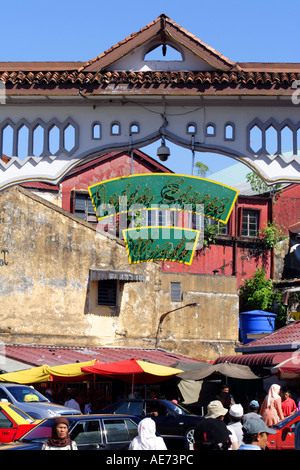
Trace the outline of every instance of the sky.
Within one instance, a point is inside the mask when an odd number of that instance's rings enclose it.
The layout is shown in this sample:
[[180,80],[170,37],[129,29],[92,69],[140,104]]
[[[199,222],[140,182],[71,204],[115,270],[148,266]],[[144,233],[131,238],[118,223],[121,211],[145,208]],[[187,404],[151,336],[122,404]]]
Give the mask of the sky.
[[[253,0],[249,3],[238,0],[216,0],[209,2],[202,0],[153,0],[146,2],[139,0],[126,1],[122,0],[105,1],[97,0],[52,0],[48,2],[33,0],[14,0],[14,2],[1,2],[1,28],[0,61],[86,61],[99,55],[104,51],[155,20],[160,14],[164,13],[181,26],[231,60],[243,62],[300,62],[299,34],[300,0],[294,0],[284,3],[278,0]],[[236,162],[228,157],[217,155],[196,153],[196,161],[200,160],[210,168],[207,176]],[[171,150],[171,157],[167,163],[172,170],[180,173],[183,152],[191,156],[190,151],[168,144]],[[155,157],[157,145],[142,150]]]

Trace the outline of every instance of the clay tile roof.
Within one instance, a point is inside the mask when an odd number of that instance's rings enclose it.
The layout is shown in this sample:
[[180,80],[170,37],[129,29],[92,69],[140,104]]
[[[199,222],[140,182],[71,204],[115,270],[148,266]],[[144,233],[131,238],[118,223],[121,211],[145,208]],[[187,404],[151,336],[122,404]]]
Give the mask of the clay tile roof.
[[4,163],[8,163],[9,162],[11,158],[4,154],[3,154],[1,155],[0,156],[0,161],[1,159]]
[[[89,93],[89,86],[93,92],[105,92],[106,85],[122,85],[122,93],[125,85],[139,89],[147,86],[147,92],[151,94],[151,85],[169,86],[170,91],[185,87],[189,89],[194,88],[197,92],[208,89],[217,90],[237,90],[243,94],[256,88],[269,92],[272,88],[276,94],[279,87],[291,89],[293,82],[300,79],[300,63],[267,63],[233,62],[173,21],[166,14],[161,14],[158,18],[114,45],[96,57],[86,62],[79,61],[69,62],[0,62],[0,78],[7,86],[7,92],[12,94],[15,88],[18,94],[30,89],[30,93],[37,93],[39,86],[43,91],[57,89],[62,93],[66,90],[73,90],[78,95],[78,88],[85,86]],[[158,40],[162,43],[179,44],[206,62],[209,66],[207,71],[108,71],[109,66],[129,54],[135,49],[141,46]]]
[[101,85],[116,84],[140,85],[155,84],[182,85],[228,85],[261,86],[266,86],[287,85],[291,86],[294,80],[300,80],[300,73],[286,73],[282,74],[278,73],[233,71],[229,73],[221,71],[205,72],[187,72],[183,71],[161,72],[157,71],[137,72],[126,72],[122,71],[85,73],[76,71],[53,72],[53,71],[44,72],[6,71],[4,72],[0,70],[0,79],[8,85],[61,85],[74,84],[78,85],[95,84]]

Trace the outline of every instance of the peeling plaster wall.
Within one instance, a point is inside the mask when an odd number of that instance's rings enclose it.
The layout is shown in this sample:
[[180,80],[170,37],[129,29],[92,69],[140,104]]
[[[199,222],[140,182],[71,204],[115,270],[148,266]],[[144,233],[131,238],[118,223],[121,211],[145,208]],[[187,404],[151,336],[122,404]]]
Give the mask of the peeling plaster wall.
[[[113,341],[118,318],[93,316],[87,309],[89,289],[89,268],[95,266],[106,269],[130,270],[126,251],[122,243],[99,233],[87,224],[38,197],[18,188],[14,188],[0,195],[1,223],[0,248],[8,250],[6,266],[0,266],[1,331],[9,332],[20,341],[47,342],[59,344],[66,342],[70,344],[80,341],[86,344],[94,343],[103,344],[103,339]],[[140,266],[136,271],[144,271],[146,266]]]
[[[159,335],[159,347],[189,355],[210,360],[221,354],[233,354],[238,335],[238,300],[236,290],[236,279],[229,276],[214,276],[194,274],[161,273],[160,263],[144,263],[129,265],[126,250],[122,241],[98,232],[88,224],[49,202],[19,187],[15,187],[0,193],[0,250],[7,250],[4,263],[0,264],[0,340],[9,343],[90,346],[154,347],[159,319],[161,314],[192,302],[199,302],[199,307],[184,308],[166,317]],[[89,271],[91,267],[132,272],[144,276],[144,282],[124,282],[120,284],[119,308],[117,312],[100,311],[95,301],[95,281],[89,281]],[[175,303],[170,301],[170,280],[182,282],[183,302]]]
[[198,307],[187,307],[170,313],[165,319],[162,325],[159,344],[165,348],[185,354],[191,350],[194,356],[212,360],[221,355],[235,354],[234,348],[238,340],[238,321],[239,315],[236,285],[236,278],[229,276],[190,274],[180,274],[162,273],[161,280],[161,288],[166,298],[170,282],[180,282],[183,294],[182,303],[171,302],[169,310],[175,309],[181,306],[196,302]]

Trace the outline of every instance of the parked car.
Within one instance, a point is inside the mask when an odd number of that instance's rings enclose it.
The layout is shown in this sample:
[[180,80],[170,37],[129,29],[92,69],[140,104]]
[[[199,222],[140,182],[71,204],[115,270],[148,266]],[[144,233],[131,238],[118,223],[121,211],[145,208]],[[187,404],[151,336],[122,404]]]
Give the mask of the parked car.
[[17,440],[23,436],[27,432],[39,423],[40,421],[34,419],[18,408],[12,404],[8,402],[0,402],[0,442],[3,443],[11,442]]
[[11,383],[0,383],[0,402],[3,400],[10,402],[35,419],[42,419],[53,416],[69,414],[81,414],[78,410],[52,403],[42,394],[30,386]]
[[[138,433],[138,424],[140,420],[137,416],[108,414],[102,415],[91,414],[89,415],[73,415],[67,416],[70,423],[69,432],[71,439],[75,441],[79,450],[104,450],[108,451],[121,450],[127,450],[131,441]],[[18,442],[14,442],[10,444],[0,444],[0,450],[41,450],[44,442],[48,440],[51,435],[52,427],[55,418],[49,418],[44,420],[21,438]],[[178,436],[162,436],[169,451],[183,452],[188,450],[186,439]]]
[[295,426],[300,419],[300,410],[291,416],[286,418],[275,425],[270,426],[278,432],[272,436],[271,433],[268,437],[268,441],[267,445],[268,449],[273,450],[289,450],[294,449]]
[[199,415],[195,415],[191,413],[183,407],[167,400],[155,399],[125,399],[114,403],[104,408],[101,412],[118,414],[123,413],[133,414],[141,418],[149,416],[156,422],[156,426],[157,432],[161,434],[185,436],[190,444],[194,444],[194,430],[198,423],[204,418]]

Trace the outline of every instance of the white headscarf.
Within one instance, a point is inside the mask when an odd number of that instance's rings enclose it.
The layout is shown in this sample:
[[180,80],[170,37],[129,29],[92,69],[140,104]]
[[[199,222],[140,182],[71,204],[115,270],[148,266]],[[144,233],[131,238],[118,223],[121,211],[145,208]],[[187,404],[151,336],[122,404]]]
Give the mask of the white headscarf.
[[274,384],[270,386],[267,397],[267,407],[271,406],[274,400],[280,398],[280,395],[279,395],[281,387],[278,384]]
[[134,438],[130,445],[129,450],[167,450],[165,443],[161,437],[156,436],[156,425],[154,421],[150,418],[146,418],[139,422],[138,429],[138,436]]

